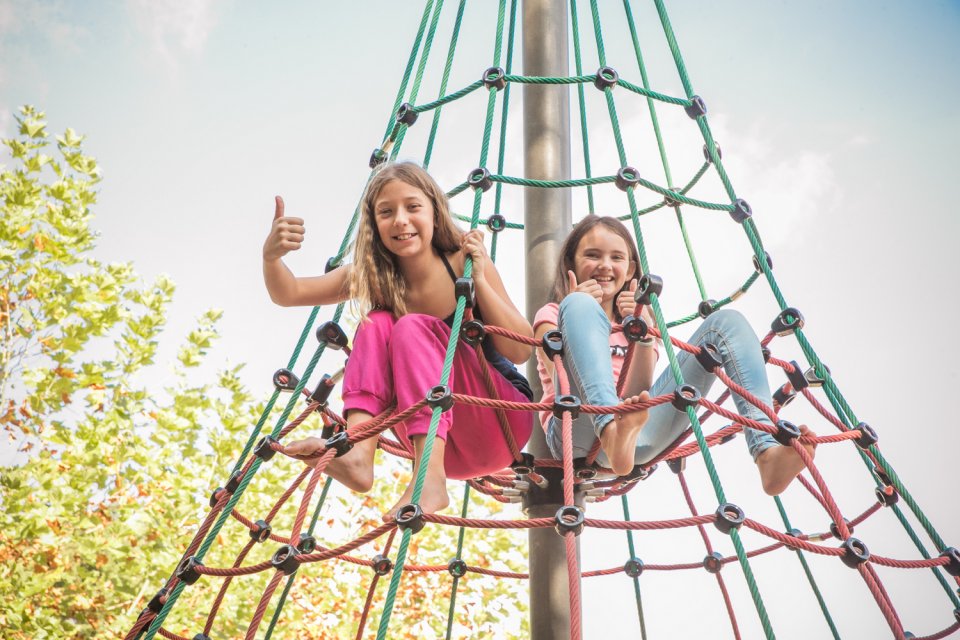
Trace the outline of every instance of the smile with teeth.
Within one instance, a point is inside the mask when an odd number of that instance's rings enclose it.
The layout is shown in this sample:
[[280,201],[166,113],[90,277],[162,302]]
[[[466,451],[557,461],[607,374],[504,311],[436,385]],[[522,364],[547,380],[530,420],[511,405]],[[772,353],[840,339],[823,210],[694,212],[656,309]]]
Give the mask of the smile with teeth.
[[398,241],[403,241],[414,237],[418,234],[414,233],[407,233],[405,234],[401,234],[393,237],[394,239]]

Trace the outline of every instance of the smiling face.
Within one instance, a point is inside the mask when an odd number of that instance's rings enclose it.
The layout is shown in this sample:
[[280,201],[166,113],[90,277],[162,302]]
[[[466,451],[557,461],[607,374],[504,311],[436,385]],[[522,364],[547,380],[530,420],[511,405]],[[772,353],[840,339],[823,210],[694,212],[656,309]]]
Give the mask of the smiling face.
[[635,275],[636,265],[631,258],[631,252],[624,238],[603,225],[596,225],[584,234],[577,246],[574,256],[574,272],[579,284],[592,279],[600,285],[603,293],[603,304],[612,303],[628,281]]
[[430,250],[435,227],[435,211],[431,200],[422,190],[399,179],[393,179],[386,183],[377,195],[373,211],[377,232],[384,247],[398,258],[408,258]]

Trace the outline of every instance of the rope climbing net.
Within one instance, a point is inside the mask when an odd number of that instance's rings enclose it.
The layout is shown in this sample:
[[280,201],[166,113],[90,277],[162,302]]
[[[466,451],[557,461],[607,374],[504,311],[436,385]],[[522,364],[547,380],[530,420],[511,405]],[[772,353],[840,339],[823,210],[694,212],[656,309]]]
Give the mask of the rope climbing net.
[[[808,555],[833,557],[859,574],[895,638],[910,637],[875,567],[929,570],[944,591],[954,620],[924,638],[944,638],[960,629],[960,551],[944,542],[880,450],[876,431],[857,417],[805,335],[803,313],[788,304],[773,275],[773,261],[763,246],[748,203],[735,193],[708,123],[706,104],[694,91],[662,0],[653,1],[685,95],[679,98],[651,90],[631,5],[625,0],[623,6],[640,82],[627,81],[606,59],[598,1],[589,6],[599,66],[597,73],[584,73],[577,0],[569,0],[575,75],[567,77],[524,76],[512,73],[518,1],[499,1],[491,66],[473,83],[451,93],[447,90],[467,2],[459,1],[436,100],[417,103],[444,0],[427,0],[384,136],[370,158],[371,176],[382,163],[397,158],[409,129],[425,114],[432,114],[422,163],[429,167],[444,107],[476,93],[487,95],[478,165],[447,196],[473,193],[472,215],[459,217],[473,229],[485,224],[491,233],[491,255],[495,260],[501,232],[524,229],[501,212],[503,185],[542,189],[583,188],[589,213],[595,212],[595,191],[611,184],[624,193],[628,212],[619,218],[632,223],[643,274],[635,299],[652,313],[653,324],[642,321],[639,311],[612,329],[623,332],[632,346],[649,335],[661,340],[678,391],[615,407],[586,405],[573,395],[562,364],[563,336],[556,330],[538,341],[474,319],[470,286],[458,286],[452,333],[437,382],[414,406],[390,409],[349,431],[329,402],[344,369],[322,375],[311,391],[307,385],[325,353],[350,353],[349,339],[339,323],[345,306],[337,306],[330,320],[317,325],[320,309],[313,309],[287,365],[273,375],[274,390],[227,480],[210,496],[209,509],[175,569],[136,620],[125,639],[184,638],[163,625],[185,588],[222,579],[203,626],[193,640],[210,639],[232,579],[266,572],[270,577],[249,621],[246,638],[256,637],[276,592],[284,584],[264,637],[272,636],[301,566],[322,562],[344,562],[373,569],[356,637],[362,638],[380,578],[390,577],[375,637],[388,638],[392,613],[404,573],[449,572],[453,586],[446,634],[450,637],[459,581],[470,573],[498,578],[526,579],[527,573],[485,568],[463,553],[463,529],[515,529],[554,528],[564,540],[569,584],[572,639],[582,637],[580,579],[624,573],[633,580],[642,634],[646,638],[639,576],[648,571],[705,570],[715,577],[735,638],[742,636],[722,567],[739,563],[766,638],[776,637],[750,560],[783,548],[794,550],[833,637],[840,633],[808,561]],[[412,453],[388,436],[388,430],[427,406],[433,414],[410,504],[401,507],[394,522],[371,527],[353,540],[330,546],[321,543],[317,529],[331,483],[324,472],[329,463],[359,442],[374,437],[384,452],[408,460]],[[829,529],[812,535],[793,528],[780,498],[774,498],[784,529],[755,520],[727,498],[712,452],[747,427],[763,431],[798,452],[807,469],[798,481],[829,516]],[[576,89],[583,151],[584,178],[548,181],[506,175],[504,168],[511,87],[520,84],[572,85]],[[467,481],[461,517],[423,513],[418,505],[441,414],[458,402],[494,410],[514,463],[496,474]],[[709,315],[742,297],[762,277],[780,309],[761,341],[768,366],[781,372],[772,407],[766,405],[725,374],[715,344],[690,344],[670,335],[670,329]],[[497,398],[486,367],[487,398],[453,393],[448,386],[458,343],[465,342],[483,358],[480,342],[489,333],[543,349],[556,368],[559,388],[553,402],[508,402]],[[619,478],[597,465],[599,442],[584,459],[573,459],[572,420],[579,414],[609,414],[644,410],[669,403],[689,416],[690,427],[656,458]],[[753,269],[731,295],[710,299],[683,216],[690,208],[727,213],[743,231],[753,251]],[[658,211],[672,211],[681,232],[700,298],[687,315],[668,321],[660,303],[665,288],[650,266],[640,218]],[[283,446],[287,436],[316,414],[322,422],[326,446],[313,467],[302,468],[263,519],[243,512],[239,502],[261,467],[279,455],[292,457]],[[847,518],[803,444],[853,446],[876,486],[873,503]],[[615,96],[626,92],[645,98],[664,176],[662,183],[645,178],[629,163]],[[676,475],[690,515],[662,520],[632,521],[627,496],[662,463]],[[681,187],[673,180],[657,107],[682,110],[695,123],[703,139],[703,163]],[[561,478],[563,506],[553,518],[481,519],[467,517],[467,498],[473,490],[502,503],[514,503],[550,485],[547,476]],[[508,411],[551,412],[562,421],[563,459],[537,459],[517,447],[503,412]],[[697,530],[706,552],[702,560],[681,563],[645,562],[636,554],[635,533],[678,529]],[[893,513],[919,552],[918,559],[897,559],[874,554],[852,531],[884,508]],[[619,161],[608,175],[593,175],[585,94],[592,87],[603,95]],[[589,528],[624,531],[629,551],[625,564],[582,572],[577,551],[576,538]],[[427,524],[460,529],[456,554],[448,564],[414,564],[407,562],[412,537]],[[249,538],[230,567],[207,566],[204,561],[229,518],[249,530]],[[690,456],[701,457],[719,506],[712,513],[700,514],[688,486],[685,463]],[[722,391],[712,400],[685,382],[678,363],[678,352],[687,352],[723,383]],[[800,397],[824,422],[818,436],[806,435],[782,416],[787,405]],[[580,504],[621,499],[623,520],[589,519]],[[707,174],[718,178],[727,201],[714,202],[690,196]],[[739,395],[769,418],[773,427],[723,407],[732,394]],[[338,251],[327,263],[327,272],[342,264],[360,216],[357,206]],[[293,372],[313,327],[319,343],[301,374]],[[793,340],[808,364],[776,356],[774,347]],[[709,524],[731,540],[735,553],[726,556],[715,549]],[[268,559],[246,564],[247,557],[268,540],[280,545]],[[293,522],[280,527],[276,516],[300,492]],[[740,537],[745,528],[768,540],[748,551]],[[501,110],[495,171],[490,154],[498,104]],[[291,393],[268,435],[265,429],[285,391]],[[492,190],[494,213],[481,218],[481,202]],[[904,505],[934,546],[930,551],[904,510]],[[360,557],[356,550],[377,543],[379,553]],[[468,258],[462,280],[469,281],[473,264]],[[713,416],[718,428],[708,432],[704,426]]]

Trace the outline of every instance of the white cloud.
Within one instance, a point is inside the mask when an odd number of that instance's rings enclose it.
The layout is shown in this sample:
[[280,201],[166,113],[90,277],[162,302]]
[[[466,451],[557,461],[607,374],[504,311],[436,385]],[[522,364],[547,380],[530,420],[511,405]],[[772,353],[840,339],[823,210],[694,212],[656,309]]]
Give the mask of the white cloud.
[[154,52],[167,64],[174,65],[181,54],[195,54],[200,52],[205,45],[209,35],[217,23],[217,7],[222,0],[192,0],[188,3],[177,0],[132,0],[130,6],[139,29],[145,33]]

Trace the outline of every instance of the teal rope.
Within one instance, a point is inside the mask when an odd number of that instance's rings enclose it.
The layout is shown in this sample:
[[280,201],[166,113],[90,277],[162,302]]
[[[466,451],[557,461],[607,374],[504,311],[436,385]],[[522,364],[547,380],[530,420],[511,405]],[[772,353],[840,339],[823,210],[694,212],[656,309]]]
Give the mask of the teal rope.
[[[443,96],[446,90],[452,68],[454,56],[459,37],[466,0],[460,0],[446,60],[444,71],[442,77],[438,95]],[[438,128],[442,108],[438,105],[434,113],[423,162],[424,169],[428,169]]]
[[[589,148],[589,142],[584,91],[583,83],[578,83],[577,87],[580,123],[585,172],[587,179],[592,178]],[[582,62],[581,57],[578,14],[576,0],[570,0],[570,11],[573,37],[575,65],[577,75],[582,75]],[[592,185],[587,185],[588,214],[595,214],[595,208]]]
[[[452,637],[452,630],[454,619],[456,600],[460,576],[454,576],[452,585],[450,605],[448,611],[446,638],[448,640]],[[461,518],[466,519],[468,512],[468,505],[470,490],[470,485],[465,483],[464,492],[461,509]],[[465,535],[465,527],[461,526],[459,529],[455,560],[461,559],[464,539]]]
[[433,0],[426,0],[423,12],[413,46],[409,55],[407,64],[405,68],[400,87],[396,96],[386,130],[383,137],[385,139],[391,137],[391,133],[394,129],[395,119],[395,115],[399,108],[406,90],[420,43],[425,31]]
[[[639,576],[632,578],[634,589],[638,615],[641,631],[641,636],[642,640],[646,640],[647,636],[646,632],[641,593],[639,581]],[[631,559],[636,557],[636,554],[632,530],[626,530],[629,555]],[[625,494],[621,496],[621,502],[625,521],[631,521],[627,497]]]

